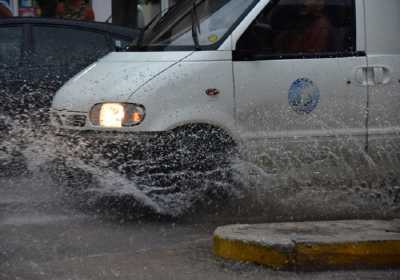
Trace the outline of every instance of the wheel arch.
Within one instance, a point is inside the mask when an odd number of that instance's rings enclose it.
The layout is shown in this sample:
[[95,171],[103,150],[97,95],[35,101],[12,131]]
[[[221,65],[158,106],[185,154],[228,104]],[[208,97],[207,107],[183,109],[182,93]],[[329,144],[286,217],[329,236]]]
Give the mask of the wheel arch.
[[177,124],[169,128],[169,130],[175,132],[185,130],[202,129],[206,130],[213,131],[213,133],[219,133],[226,137],[236,146],[239,144],[240,140],[237,134],[233,130],[223,126],[208,122],[200,121],[189,121],[191,122],[186,122]]

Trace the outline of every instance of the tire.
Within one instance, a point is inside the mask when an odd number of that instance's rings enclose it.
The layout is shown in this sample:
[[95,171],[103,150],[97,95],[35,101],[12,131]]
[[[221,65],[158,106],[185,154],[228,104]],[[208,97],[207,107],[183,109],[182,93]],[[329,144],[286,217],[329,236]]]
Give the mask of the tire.
[[153,161],[153,166],[158,166],[155,173],[148,169],[148,176],[147,185],[160,186],[162,188],[156,188],[149,194],[163,194],[180,193],[184,195],[187,193],[191,193],[199,198],[208,200],[221,196],[225,197],[229,193],[229,189],[234,183],[231,165],[231,161],[238,153],[234,141],[225,133],[220,129],[204,125],[193,125],[174,130],[167,141],[164,141],[164,150],[162,156]]
[[[160,206],[166,216],[181,216],[200,208],[204,205],[211,207],[215,201],[217,204],[231,194],[231,188],[234,183],[231,160],[237,153],[234,141],[221,130],[213,127],[201,125],[194,125],[177,129],[169,133],[165,133],[147,141],[143,147],[137,147],[133,145],[112,143],[102,147],[107,151],[123,149],[123,151],[112,153],[108,152],[109,157],[104,156],[104,160],[109,163],[108,169],[117,172],[131,180],[133,185],[152,201]],[[53,163],[53,176],[65,187],[68,194],[73,200],[80,201],[89,199],[81,193],[86,186],[91,185],[95,187],[96,179],[90,174],[78,167],[72,167],[65,163],[62,158]]]
[[219,168],[228,166],[230,163],[230,157],[236,153],[234,141],[225,133],[221,129],[200,125],[196,125],[176,130],[175,137],[176,157],[179,162],[179,166],[184,170],[191,170],[203,172],[211,171]]

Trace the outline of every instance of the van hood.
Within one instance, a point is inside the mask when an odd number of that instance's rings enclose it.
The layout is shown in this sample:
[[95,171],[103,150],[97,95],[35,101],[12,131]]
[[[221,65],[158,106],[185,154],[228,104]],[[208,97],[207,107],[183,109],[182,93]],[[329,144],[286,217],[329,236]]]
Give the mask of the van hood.
[[63,86],[57,93],[53,101],[52,108],[58,110],[65,110],[79,112],[88,112],[94,104],[105,102],[126,102],[127,99],[144,85],[168,69],[191,55],[194,52],[148,52],[138,53],[120,52],[110,54],[85,69],[79,73]]

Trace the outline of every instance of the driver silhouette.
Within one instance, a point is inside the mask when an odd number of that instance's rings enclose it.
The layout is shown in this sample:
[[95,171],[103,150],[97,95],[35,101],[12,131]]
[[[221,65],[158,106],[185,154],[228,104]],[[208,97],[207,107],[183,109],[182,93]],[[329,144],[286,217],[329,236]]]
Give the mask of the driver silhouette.
[[299,17],[291,30],[282,32],[274,39],[274,47],[276,51],[286,53],[313,53],[326,52],[330,50],[331,37],[333,33],[333,27],[329,18],[326,13],[326,0],[304,0],[304,6]]

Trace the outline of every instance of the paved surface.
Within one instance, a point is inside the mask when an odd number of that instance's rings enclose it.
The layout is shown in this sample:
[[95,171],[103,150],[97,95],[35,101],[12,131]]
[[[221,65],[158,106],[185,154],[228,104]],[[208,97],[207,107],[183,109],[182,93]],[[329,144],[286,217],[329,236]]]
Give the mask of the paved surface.
[[0,180],[0,280],[18,279],[37,280],[48,279],[63,280],[108,279],[265,279],[400,279],[400,270],[387,270],[320,272],[307,273],[277,272],[260,266],[244,263],[228,262],[214,256],[212,250],[212,234],[217,226],[232,222],[232,218],[211,222],[206,219],[191,218],[185,221],[175,221],[157,220],[146,217],[135,217],[131,212],[105,213],[104,209],[79,210],[64,199],[61,190],[44,176],[41,176]]
[[278,269],[293,269],[302,270],[324,268],[329,268],[333,269],[363,267],[373,268],[382,267],[400,267],[400,220],[383,221],[375,220],[349,220],[345,221],[310,222],[292,223],[277,223],[246,225],[234,225],[219,227],[214,233],[214,251],[216,255],[230,259],[242,261],[250,261]]

